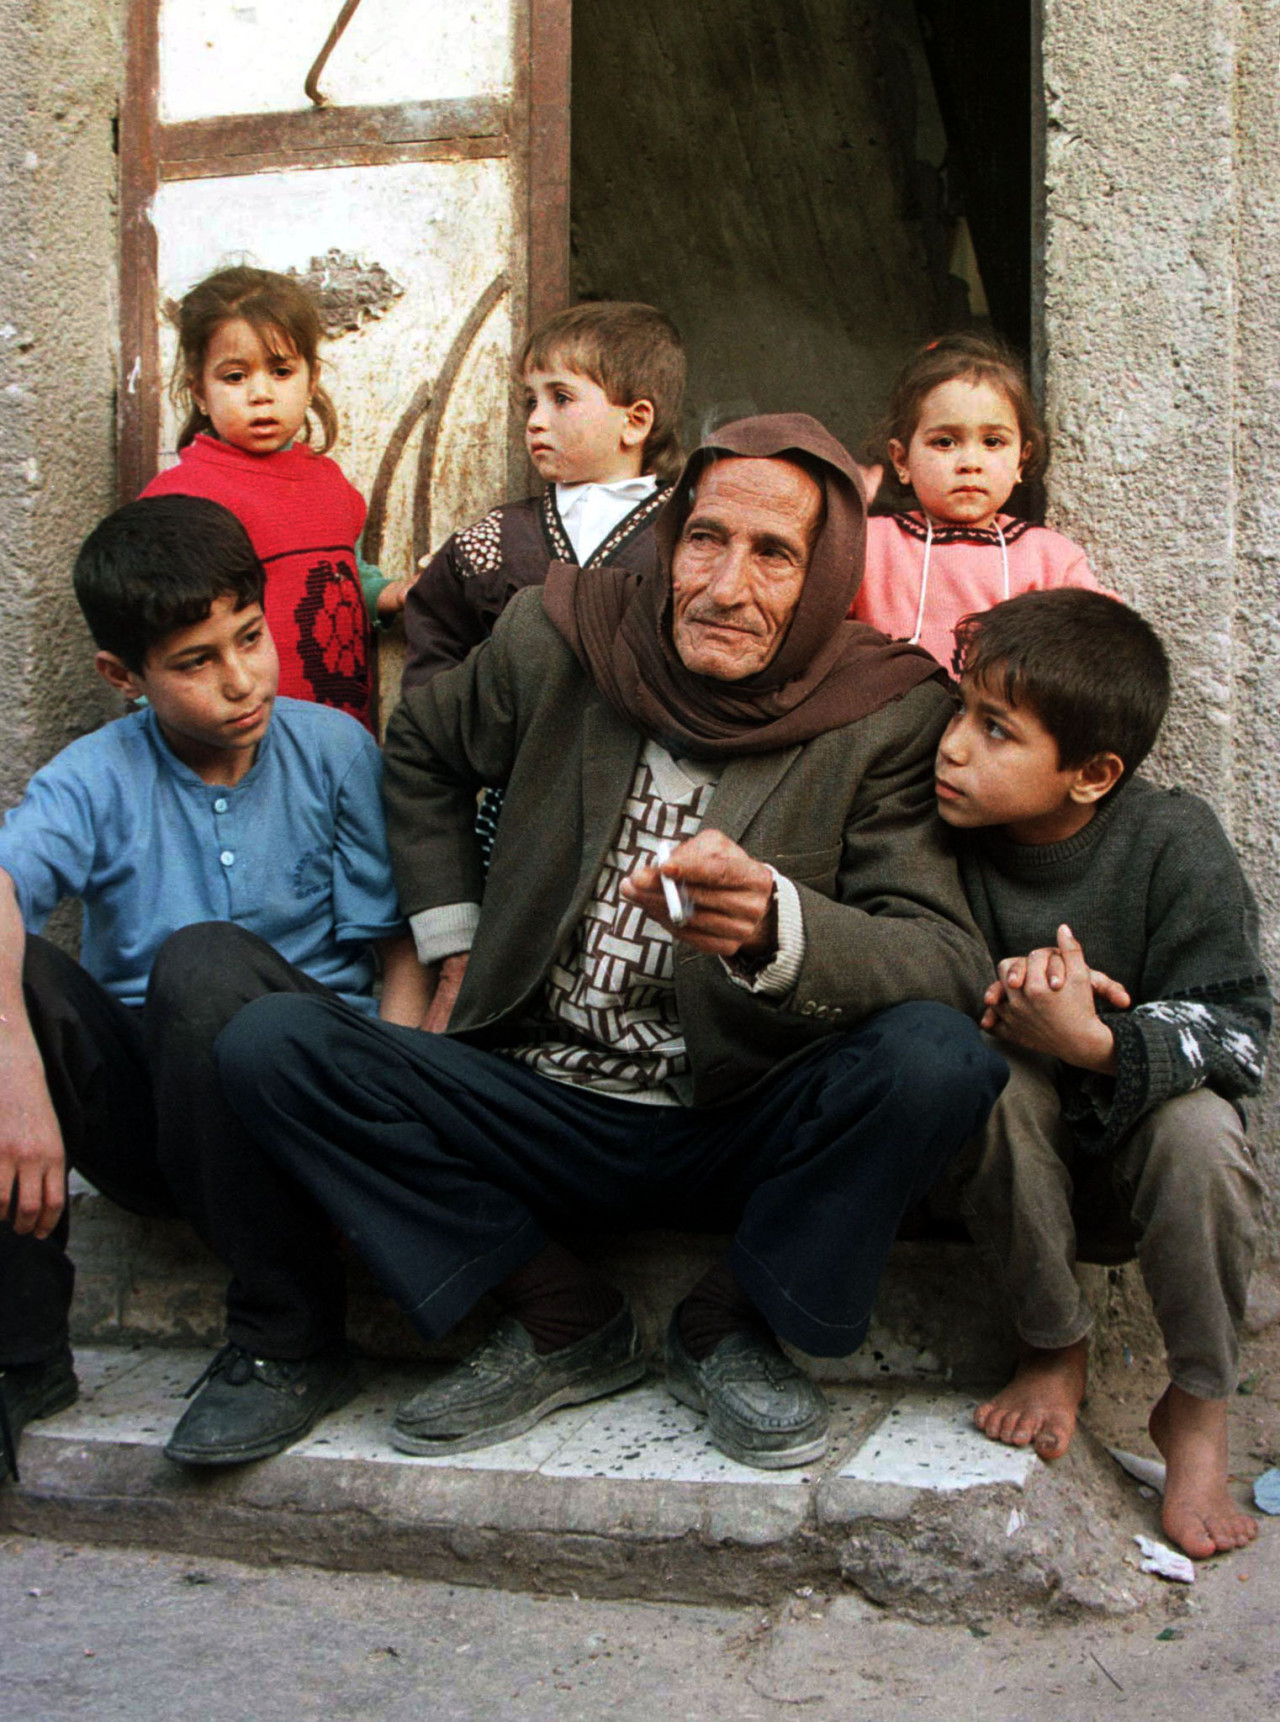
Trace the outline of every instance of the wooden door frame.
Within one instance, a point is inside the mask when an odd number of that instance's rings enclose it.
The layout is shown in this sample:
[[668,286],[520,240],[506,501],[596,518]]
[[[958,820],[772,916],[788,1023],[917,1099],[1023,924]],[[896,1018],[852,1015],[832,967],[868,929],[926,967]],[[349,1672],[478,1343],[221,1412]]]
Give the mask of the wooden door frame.
[[[511,265],[513,344],[518,349],[532,323],[567,302],[569,279],[569,131],[571,0],[513,0],[514,72],[512,95],[363,107],[314,106],[291,111],[165,123],[159,117],[159,0],[129,0],[124,87],[120,127],[120,365],[117,400],[117,472],[120,501],[132,500],[155,473],[159,450],[162,386],[155,307],[158,288],[158,247],[150,209],[160,186],[173,180],[314,168],[431,160],[456,161],[510,156],[515,174]],[[523,441],[513,436],[511,458],[524,465]]]

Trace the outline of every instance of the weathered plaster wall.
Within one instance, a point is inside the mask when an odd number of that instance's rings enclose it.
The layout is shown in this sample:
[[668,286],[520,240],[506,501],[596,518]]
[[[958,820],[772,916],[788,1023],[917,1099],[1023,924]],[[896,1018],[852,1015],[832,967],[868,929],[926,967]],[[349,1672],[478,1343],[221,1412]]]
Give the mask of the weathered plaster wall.
[[[1085,9],[1068,0],[1042,0],[1046,115],[1045,312],[1048,405],[1056,443],[1051,482],[1052,522],[1088,546],[1100,573],[1155,620],[1171,646],[1178,689],[1154,770],[1209,797],[1231,830],[1260,896],[1269,969],[1280,975],[1280,589],[1276,577],[1280,548],[1280,216],[1275,197],[1280,158],[1276,87],[1280,16],[1275,0],[1215,0],[1175,11],[1166,0],[1106,0]],[[1258,1111],[1255,1131],[1273,1192],[1280,1191],[1279,1086],[1273,1079],[1269,1104]]]
[[0,697],[6,717],[0,733],[0,803],[11,804],[31,771],[75,734],[96,725],[104,709],[89,662],[88,641],[70,591],[70,567],[81,538],[113,501],[113,366],[115,253],[113,124],[121,66],[121,0],[81,0],[74,8],[53,0],[0,0],[5,76],[0,81],[0,481]]

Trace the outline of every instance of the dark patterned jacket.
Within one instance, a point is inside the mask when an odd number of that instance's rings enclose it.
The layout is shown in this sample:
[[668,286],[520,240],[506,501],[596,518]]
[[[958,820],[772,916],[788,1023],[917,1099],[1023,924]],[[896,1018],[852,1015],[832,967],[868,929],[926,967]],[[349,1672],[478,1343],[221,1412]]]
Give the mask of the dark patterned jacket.
[[[677,1014],[688,1052],[689,1074],[678,1086],[682,1103],[699,1105],[739,1098],[820,1041],[906,1000],[933,999],[975,1015],[992,970],[968,910],[933,797],[933,760],[952,702],[933,679],[863,718],[791,747],[726,760],[704,820],[797,885],[806,950],[794,993],[779,1001],[735,984],[720,958],[682,945],[674,963]],[[494,1049],[520,1044],[524,1021],[563,945],[589,904],[630,794],[645,737],[609,707],[531,592],[518,594],[487,643],[453,673],[406,692],[387,726],[383,779],[389,838],[401,904],[406,915],[465,904],[481,904],[479,923],[449,1031]],[[487,879],[474,827],[475,794],[482,785],[505,789],[505,807]]]
[[[423,684],[441,670],[461,662],[472,648],[488,637],[497,618],[517,590],[544,583],[550,563],[579,561],[557,510],[553,484],[540,496],[496,508],[475,524],[452,536],[433,556],[409,594],[404,613],[407,650],[401,687],[405,689]],[[588,568],[618,563],[643,576],[657,562],[652,526],[672,487],[660,485],[611,531],[583,565]]]

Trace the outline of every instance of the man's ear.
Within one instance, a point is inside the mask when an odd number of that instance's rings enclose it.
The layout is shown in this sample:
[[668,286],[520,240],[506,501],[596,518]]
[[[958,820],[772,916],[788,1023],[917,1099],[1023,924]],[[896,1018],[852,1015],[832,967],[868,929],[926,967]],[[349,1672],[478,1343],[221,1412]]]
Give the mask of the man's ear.
[[652,430],[655,414],[653,402],[645,397],[630,404],[626,410],[627,416],[621,434],[621,441],[624,448],[633,448],[642,447]]
[[1095,755],[1075,771],[1069,793],[1072,800],[1078,804],[1085,805],[1097,802],[1111,790],[1124,772],[1124,765],[1121,757],[1112,752],[1103,752]]
[[115,654],[100,649],[95,656],[95,666],[98,672],[113,690],[131,701],[146,697],[145,677],[129,669],[122,659]]

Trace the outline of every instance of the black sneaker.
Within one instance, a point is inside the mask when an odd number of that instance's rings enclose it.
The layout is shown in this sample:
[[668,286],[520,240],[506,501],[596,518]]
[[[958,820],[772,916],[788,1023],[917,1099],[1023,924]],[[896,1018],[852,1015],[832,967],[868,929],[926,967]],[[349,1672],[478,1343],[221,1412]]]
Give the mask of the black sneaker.
[[730,1333],[704,1360],[696,1361],[687,1351],[680,1332],[678,1309],[671,1319],[666,1341],[667,1386],[676,1399],[707,1415],[709,1437],[721,1452],[743,1464],[762,1469],[782,1469],[812,1463],[826,1453],[829,1437],[829,1410],[818,1386],[784,1354],[774,1338],[763,1328]]
[[614,1393],[642,1379],[647,1367],[631,1310],[625,1303],[617,1315],[594,1333],[560,1351],[539,1355],[527,1330],[513,1316],[504,1317],[487,1340],[449,1373],[399,1405],[390,1438],[397,1449],[413,1454],[448,1454],[487,1446],[521,1434],[556,1408],[585,1402]]
[[11,1477],[17,1482],[19,1476],[16,1454],[19,1437],[27,1423],[51,1416],[72,1404],[78,1396],[78,1385],[69,1348],[49,1359],[0,1368],[0,1483]]
[[165,1457],[187,1465],[210,1466],[237,1464],[274,1455],[303,1438],[324,1415],[345,1405],[359,1389],[358,1377],[345,1344],[337,1343],[303,1360],[276,1360],[257,1357],[233,1342],[228,1342],[185,1395],[195,1400],[180,1419],[164,1449]]

